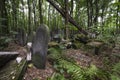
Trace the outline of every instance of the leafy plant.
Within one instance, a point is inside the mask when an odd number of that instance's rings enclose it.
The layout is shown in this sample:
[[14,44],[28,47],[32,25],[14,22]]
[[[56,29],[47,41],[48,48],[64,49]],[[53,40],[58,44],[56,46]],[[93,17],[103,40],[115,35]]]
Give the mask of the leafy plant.
[[120,80],[120,63],[116,63],[113,67],[111,76],[111,80]]
[[[104,80],[109,80],[109,73],[106,73],[108,72],[102,70],[98,68],[94,65],[92,65],[88,68],[83,68],[79,66],[79,65],[74,62],[76,61],[71,61],[68,59],[66,59],[65,55],[61,55],[64,54],[58,50],[60,49],[56,48],[51,48],[48,50],[52,53],[47,56],[50,57],[52,60],[53,58],[54,63],[54,67],[56,70],[57,71],[61,74],[62,74],[66,73],[70,75],[69,78],[69,80],[89,80],[87,79],[91,80],[95,80],[97,79]],[[64,77],[63,75],[62,75],[60,80],[64,80],[63,76]],[[52,80],[54,80],[54,78],[49,79]],[[56,76],[55,74],[54,77]],[[59,80],[58,78],[57,80]]]
[[120,76],[120,63],[116,63],[113,67],[112,72],[113,70],[113,73]]
[[66,80],[64,77],[64,75],[59,73],[53,73],[52,77],[51,77],[46,80]]
[[12,39],[8,37],[4,36],[6,37],[0,37],[0,50],[5,49],[3,48],[7,47],[9,42],[13,40]]

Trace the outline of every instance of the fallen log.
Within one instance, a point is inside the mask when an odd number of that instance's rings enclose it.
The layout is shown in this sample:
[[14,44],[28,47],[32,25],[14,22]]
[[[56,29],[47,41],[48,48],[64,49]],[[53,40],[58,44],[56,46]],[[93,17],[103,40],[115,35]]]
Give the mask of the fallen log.
[[0,52],[0,68],[4,66],[6,64],[11,60],[15,59],[18,55],[18,52]]
[[26,61],[25,59],[23,60],[19,63],[16,62],[16,60],[9,61],[5,66],[0,69],[0,80],[23,80],[23,77],[26,71],[28,61]]
[[[78,25],[78,24],[68,13],[68,21],[75,26],[76,26],[77,29],[82,33],[86,35],[89,34],[87,32],[80,27],[80,25]],[[66,18],[65,11],[66,10],[62,9],[56,4],[55,3],[53,0],[47,0],[59,13],[65,18]]]

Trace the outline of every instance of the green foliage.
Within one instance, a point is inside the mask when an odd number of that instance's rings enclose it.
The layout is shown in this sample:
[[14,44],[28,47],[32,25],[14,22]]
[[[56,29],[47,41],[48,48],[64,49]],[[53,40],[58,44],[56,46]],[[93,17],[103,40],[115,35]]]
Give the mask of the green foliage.
[[96,40],[98,40],[102,41],[107,44],[112,45],[110,44],[115,44],[116,38],[116,36],[113,36],[109,34],[101,34],[97,36]]
[[2,50],[9,45],[7,44],[12,41],[12,39],[8,37],[0,37],[0,50]]
[[15,31],[10,31],[10,34],[15,35],[19,33]]
[[[59,71],[60,74],[64,74],[65,72],[70,75],[70,76],[69,80],[89,80],[87,79],[91,80],[95,80],[97,79],[104,80],[109,80],[109,73],[106,72],[98,68],[94,65],[92,65],[88,68],[83,68],[78,65],[74,62],[67,59],[65,59],[65,57],[60,53],[59,49],[54,48],[50,48],[49,50],[50,54],[48,56],[53,59],[54,59],[54,68],[58,71]],[[56,75],[55,75],[49,80],[55,80]],[[60,79],[58,79],[56,80],[60,80],[63,79],[61,80],[65,80],[63,77],[63,75],[59,76],[62,78]]]
[[32,80],[41,80],[39,78],[35,78]]
[[120,62],[118,63],[116,63],[113,67],[111,76],[111,80],[120,80]]
[[111,4],[114,6],[120,6],[120,2],[116,2]]
[[73,43],[74,47],[72,48],[76,49],[80,49],[81,48],[83,44],[78,41],[74,41]]
[[59,73],[53,73],[53,75],[49,78],[46,80],[66,80],[64,77],[64,75]]
[[87,74],[90,79],[91,80],[96,80],[96,78],[97,78],[101,80],[109,80],[109,73],[106,72],[98,68],[94,65],[91,65],[89,69],[88,67],[86,70],[86,76]]
[[120,78],[119,77],[115,75],[111,75],[111,80],[120,80]]
[[72,75],[71,76],[71,79],[74,80],[84,80],[84,76],[83,78],[84,74],[83,70],[80,68],[80,67],[75,65],[72,63],[62,59],[58,61],[60,62],[59,63],[58,68],[62,68],[66,70],[68,74]]
[[62,50],[58,47],[53,47],[48,49],[48,55],[49,53],[48,57],[53,59],[57,59],[61,58],[62,54]]
[[116,74],[120,76],[120,62],[118,63],[117,63],[114,65],[112,70],[114,74]]
[[108,80],[108,78],[109,74],[106,72],[99,69],[94,65],[92,65],[88,68],[82,68],[79,66],[75,64],[62,59],[59,59],[59,60],[58,64],[59,62],[57,69],[61,69],[62,67],[66,72],[67,70],[67,73],[71,75],[70,79],[73,80],[89,80],[87,79],[91,80],[95,80],[97,79],[104,80]]
[[78,29],[72,25],[69,25],[69,30],[79,31],[78,30]]
[[[62,74],[62,73],[67,72],[67,74],[71,75],[70,76],[70,80],[89,80],[87,79],[91,80],[95,80],[97,79],[104,80],[108,80],[108,76],[109,74],[99,69],[94,65],[92,65],[88,68],[82,68],[76,64],[72,62],[66,60],[59,56],[62,56],[56,51],[58,50],[56,50],[53,48],[51,49],[54,54],[54,56],[52,53],[52,58],[56,59],[53,61],[55,61],[54,68]],[[62,80],[64,80],[62,75],[62,78],[61,76]],[[55,80],[53,77],[51,80]],[[60,55],[57,55],[58,54]]]

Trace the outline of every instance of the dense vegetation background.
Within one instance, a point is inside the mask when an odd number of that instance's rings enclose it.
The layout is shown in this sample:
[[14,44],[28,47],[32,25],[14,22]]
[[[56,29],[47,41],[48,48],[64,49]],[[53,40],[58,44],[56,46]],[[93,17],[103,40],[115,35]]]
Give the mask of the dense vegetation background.
[[[0,3],[0,29],[1,27],[0,31],[2,35],[8,34],[15,30],[17,28],[22,28],[29,34],[38,27],[38,25],[42,23],[47,24],[50,28],[51,30],[56,29],[60,29],[64,28],[65,30],[65,25],[67,25],[68,29],[71,30],[78,30],[74,27],[79,27],[84,29],[85,30],[92,32],[99,32],[99,34],[113,35],[118,34],[120,30],[120,24],[119,26],[120,21],[119,16],[120,7],[119,9],[120,3],[119,5],[119,0],[108,0],[104,1],[100,0],[89,0],[91,1],[85,0],[44,0],[18,0],[20,1],[12,0],[1,0]],[[71,22],[73,24],[70,24]],[[61,15],[62,13],[62,17]],[[64,19],[63,17],[64,15]],[[68,23],[69,21],[70,23]],[[54,6],[55,5],[57,6]]]

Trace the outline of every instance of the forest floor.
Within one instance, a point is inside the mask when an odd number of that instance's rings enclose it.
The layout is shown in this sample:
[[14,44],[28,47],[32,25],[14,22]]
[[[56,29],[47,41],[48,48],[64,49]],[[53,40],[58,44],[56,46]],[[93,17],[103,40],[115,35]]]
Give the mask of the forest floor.
[[[105,68],[104,59],[105,55],[109,55],[113,52],[112,51],[111,49],[105,50],[108,52],[104,52],[107,54],[92,55],[94,54],[89,53],[86,51],[84,51],[80,49],[74,50],[76,49],[69,49],[67,50],[66,51],[66,56],[69,58],[73,58],[76,62],[76,63],[82,67],[88,67],[92,64],[93,64],[100,68]],[[55,72],[55,70],[53,66],[53,64],[52,66],[48,60],[46,64],[46,69],[44,70],[38,69],[31,64],[28,65],[24,78],[24,80],[47,80],[47,78],[52,76]],[[10,44],[8,48],[5,49],[7,50],[18,51],[20,54],[20,56],[25,57],[27,52],[27,50],[23,47],[21,47],[16,44],[12,43],[13,44]],[[115,51],[118,52],[120,52],[120,50]]]

